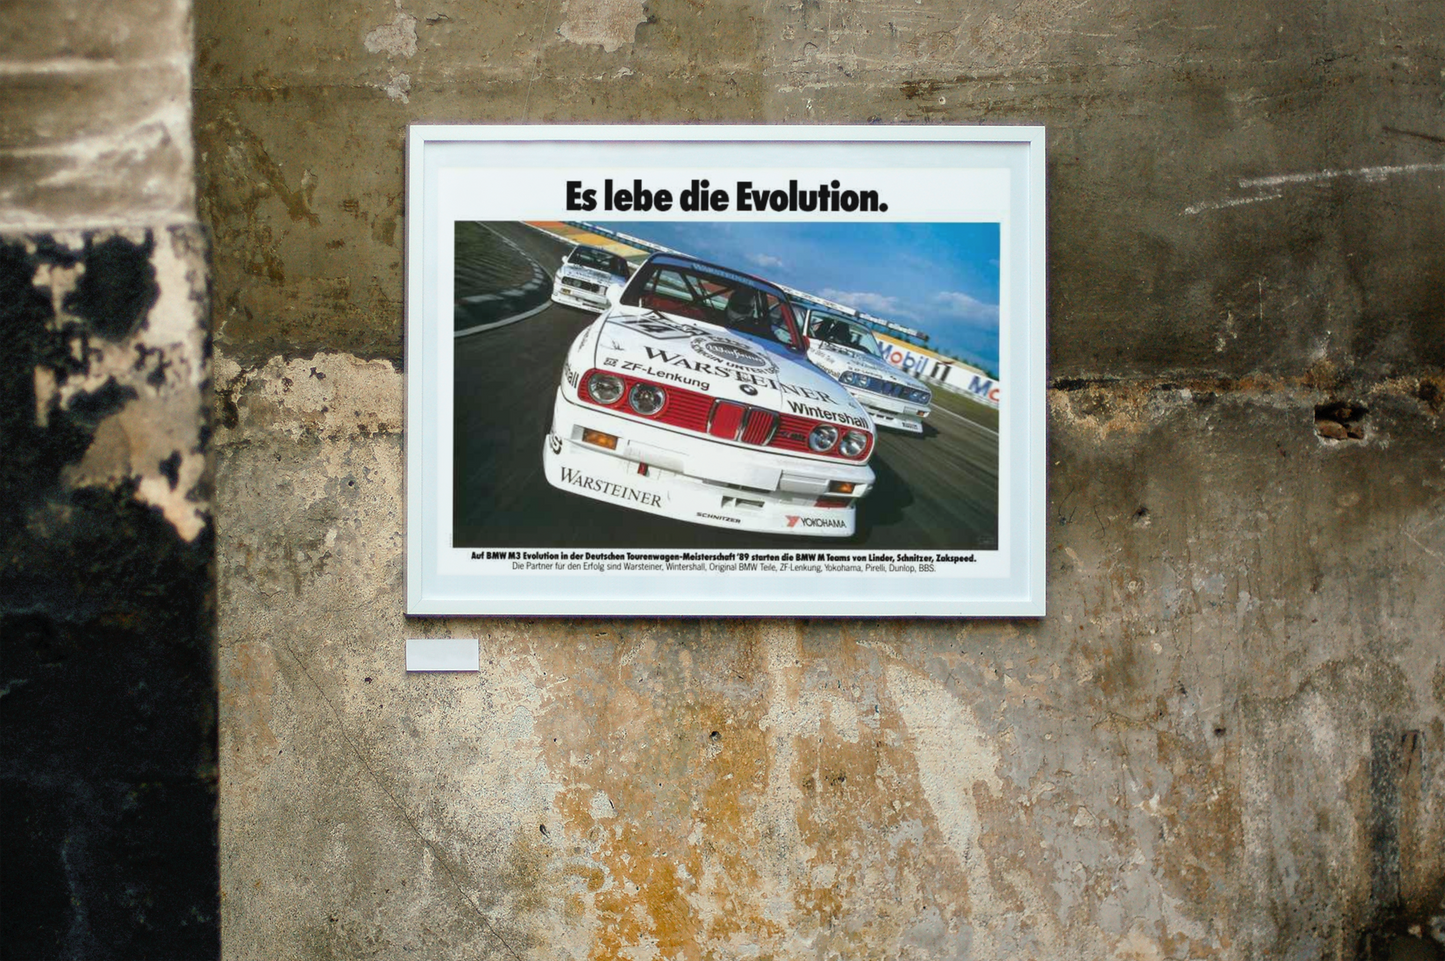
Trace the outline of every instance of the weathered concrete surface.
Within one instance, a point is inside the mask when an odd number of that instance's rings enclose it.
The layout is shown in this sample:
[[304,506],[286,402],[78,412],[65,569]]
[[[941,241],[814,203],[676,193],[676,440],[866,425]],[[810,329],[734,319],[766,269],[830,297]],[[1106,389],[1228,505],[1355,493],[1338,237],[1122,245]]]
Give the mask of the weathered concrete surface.
[[5,348],[0,360],[0,845],[0,953],[9,958],[206,958],[219,953],[216,805],[215,635],[209,451],[210,364],[207,240],[196,220],[190,101],[192,42],[189,0],[25,0],[0,6],[0,323]]
[[[1430,918],[1445,914],[1445,427],[1444,35],[1437,5],[1357,1],[1289,9],[1203,4],[732,2],[580,0],[523,7],[432,0],[333,5],[206,0],[198,5],[197,132],[203,214],[216,236],[224,926],[228,958],[1348,958],[1378,955],[1393,935],[1428,943]],[[1050,128],[1050,615],[1043,623],[404,621],[402,611],[402,137],[409,121],[1045,122]],[[486,667],[479,677],[407,677],[400,669],[403,637],[480,635]]]
[[0,469],[0,723],[5,745],[0,781],[4,852],[0,941],[7,958],[207,957],[218,950],[214,640],[210,479],[206,457],[208,374],[206,244],[197,225],[154,229],[0,236],[0,313],[8,344],[0,374],[0,428],[6,450]]
[[[251,373],[225,366],[219,378],[239,416],[219,430],[224,902],[227,957],[689,957],[1148,958],[1351,957],[1359,935],[1391,904],[1436,914],[1445,872],[1445,781],[1438,767],[1444,732],[1445,429],[1436,410],[1393,386],[1371,393],[1366,442],[1325,441],[1312,426],[1317,393],[1293,388],[1262,395],[1087,389],[1053,392],[1049,619],[1039,624],[402,621],[400,377],[385,364],[321,353]],[[481,636],[482,675],[408,676],[401,670],[403,636]],[[329,419],[335,409],[361,411],[354,428]]]
[[192,220],[196,214],[190,103],[192,47],[190,0],[129,0],[99,4],[86,0],[28,0],[7,5],[2,12],[7,40],[0,56],[0,85],[5,90],[0,115],[0,224],[12,229],[89,228]]
[[[403,129],[410,121],[934,122],[1043,123],[1049,125],[1052,363],[1058,378],[1180,370],[1293,373],[1314,357],[1381,376],[1423,365],[1445,367],[1441,285],[1420,282],[1445,273],[1444,45],[1438,3],[1367,0],[1290,8],[1153,1],[1106,6],[1037,0],[1016,4],[806,2],[780,5],[654,0],[634,26],[641,3],[582,0],[520,8],[439,0],[332,7],[293,0],[268,4],[269,17],[233,0],[198,3],[197,119],[203,214],[216,232],[219,342],[247,362],[316,349],[345,349],[368,357],[399,356]],[[574,32],[633,38],[614,53],[566,38]],[[376,39],[400,17],[411,23],[416,43]],[[386,92],[405,75],[406,101]]]

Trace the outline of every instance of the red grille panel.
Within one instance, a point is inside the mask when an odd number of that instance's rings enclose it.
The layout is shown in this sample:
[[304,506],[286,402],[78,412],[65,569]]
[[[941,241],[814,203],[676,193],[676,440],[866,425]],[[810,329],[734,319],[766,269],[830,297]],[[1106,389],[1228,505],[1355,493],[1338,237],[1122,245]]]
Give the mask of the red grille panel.
[[707,416],[712,404],[712,398],[689,391],[664,386],[667,398],[667,402],[661,412],[654,419],[670,425],[699,432],[705,431]]
[[[731,441],[739,440],[746,444],[817,456],[807,445],[807,436],[822,421],[790,414],[782,414],[729,401],[719,400],[704,394],[656,381],[628,376],[614,371],[592,369],[580,379],[577,396],[582,402],[647,421],[653,421]],[[627,398],[633,386],[639,383],[648,383],[663,390],[666,398],[663,409],[651,417],[640,416],[628,406]],[[600,405],[585,390],[586,378],[597,372],[612,374],[624,382],[623,395],[612,405]],[[868,443],[862,456],[849,459],[838,453],[836,447],[825,455],[860,464],[867,460],[874,443],[872,434],[864,431],[868,436]],[[834,425],[838,427],[841,435],[850,428]]]
[[807,444],[807,437],[818,421],[787,414],[781,414],[777,431],[770,446],[786,450],[811,453]]
[[769,411],[754,408],[749,410],[747,419],[741,440],[745,443],[755,445],[761,445],[766,442],[776,422],[776,415]]
[[713,409],[711,425],[708,432],[714,436],[733,441],[738,435],[738,429],[744,413],[744,409],[741,405],[726,401],[719,401]]

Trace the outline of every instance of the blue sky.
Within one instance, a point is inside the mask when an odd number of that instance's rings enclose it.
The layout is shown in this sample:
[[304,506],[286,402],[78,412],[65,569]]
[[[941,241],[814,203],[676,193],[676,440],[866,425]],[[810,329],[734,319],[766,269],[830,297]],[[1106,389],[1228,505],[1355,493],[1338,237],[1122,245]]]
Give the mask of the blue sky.
[[998,285],[999,231],[997,224],[913,223],[862,223],[608,222],[601,225],[845,304],[928,333],[933,348],[998,370]]

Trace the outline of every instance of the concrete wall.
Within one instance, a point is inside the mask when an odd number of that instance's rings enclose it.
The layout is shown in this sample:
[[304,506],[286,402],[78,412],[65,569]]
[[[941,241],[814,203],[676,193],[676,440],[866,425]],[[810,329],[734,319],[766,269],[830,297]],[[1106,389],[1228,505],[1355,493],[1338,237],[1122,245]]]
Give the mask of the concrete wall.
[[29,0],[0,7],[5,44],[0,61],[0,374],[0,719],[4,748],[0,763],[0,953],[9,958],[202,958],[218,954],[213,552],[207,453],[210,403],[206,241],[196,218],[190,99],[192,35],[189,0]]
[[[201,215],[214,234],[222,787],[222,910],[227,958],[1351,958],[1439,948],[1445,859],[1445,47],[1439,4],[1350,0],[1329,4],[1136,3],[571,0],[557,4],[199,0],[196,120]],[[1050,146],[1050,617],[1040,622],[408,621],[402,617],[402,132],[414,121],[1044,122]],[[481,676],[405,676],[403,637],[481,636]]]

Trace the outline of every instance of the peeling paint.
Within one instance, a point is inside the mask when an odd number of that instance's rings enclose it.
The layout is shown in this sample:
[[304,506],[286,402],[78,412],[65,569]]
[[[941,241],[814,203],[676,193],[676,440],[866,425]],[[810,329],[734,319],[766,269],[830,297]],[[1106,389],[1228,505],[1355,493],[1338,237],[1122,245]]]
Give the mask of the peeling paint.
[[410,99],[409,94],[411,87],[411,79],[408,73],[396,73],[390,77],[386,83],[379,85],[389,98],[404,103],[409,103]]
[[417,45],[416,18],[402,9],[400,0],[396,0],[397,11],[389,23],[377,27],[366,35],[363,42],[365,49],[371,53],[385,53],[389,58],[396,57],[410,58],[416,55]]
[[566,41],[581,45],[600,45],[605,53],[612,53],[633,42],[637,25],[647,22],[644,0],[564,0],[562,7],[564,18],[557,32]]
[[[198,321],[204,283],[199,258],[180,232],[158,235],[149,261],[159,296],[127,337],[111,341],[88,333],[86,325],[68,311],[67,305],[85,275],[81,263],[67,269],[45,264],[37,271],[33,284],[49,291],[55,310],[52,328],[68,335],[79,371],[59,376],[51,369],[36,368],[34,379],[37,424],[46,427],[54,410],[69,410],[82,398],[108,388],[131,398],[97,425],[93,441],[81,460],[65,469],[63,481],[73,487],[114,487],[125,480],[136,482],[135,498],[160,510],[185,541],[193,541],[206,526],[210,506],[196,493],[206,466],[196,414],[208,368],[202,329]],[[136,245],[151,243],[147,230],[113,235]],[[90,249],[77,243],[72,250]]]
[[387,361],[363,361],[345,354],[319,353],[309,358],[284,359],[276,355],[261,368],[245,370],[223,358],[217,361],[217,381],[224,407],[221,419],[221,442],[225,443],[230,431],[272,431],[296,439],[311,433],[327,437],[360,436],[400,432],[402,425],[403,384],[401,374]]

